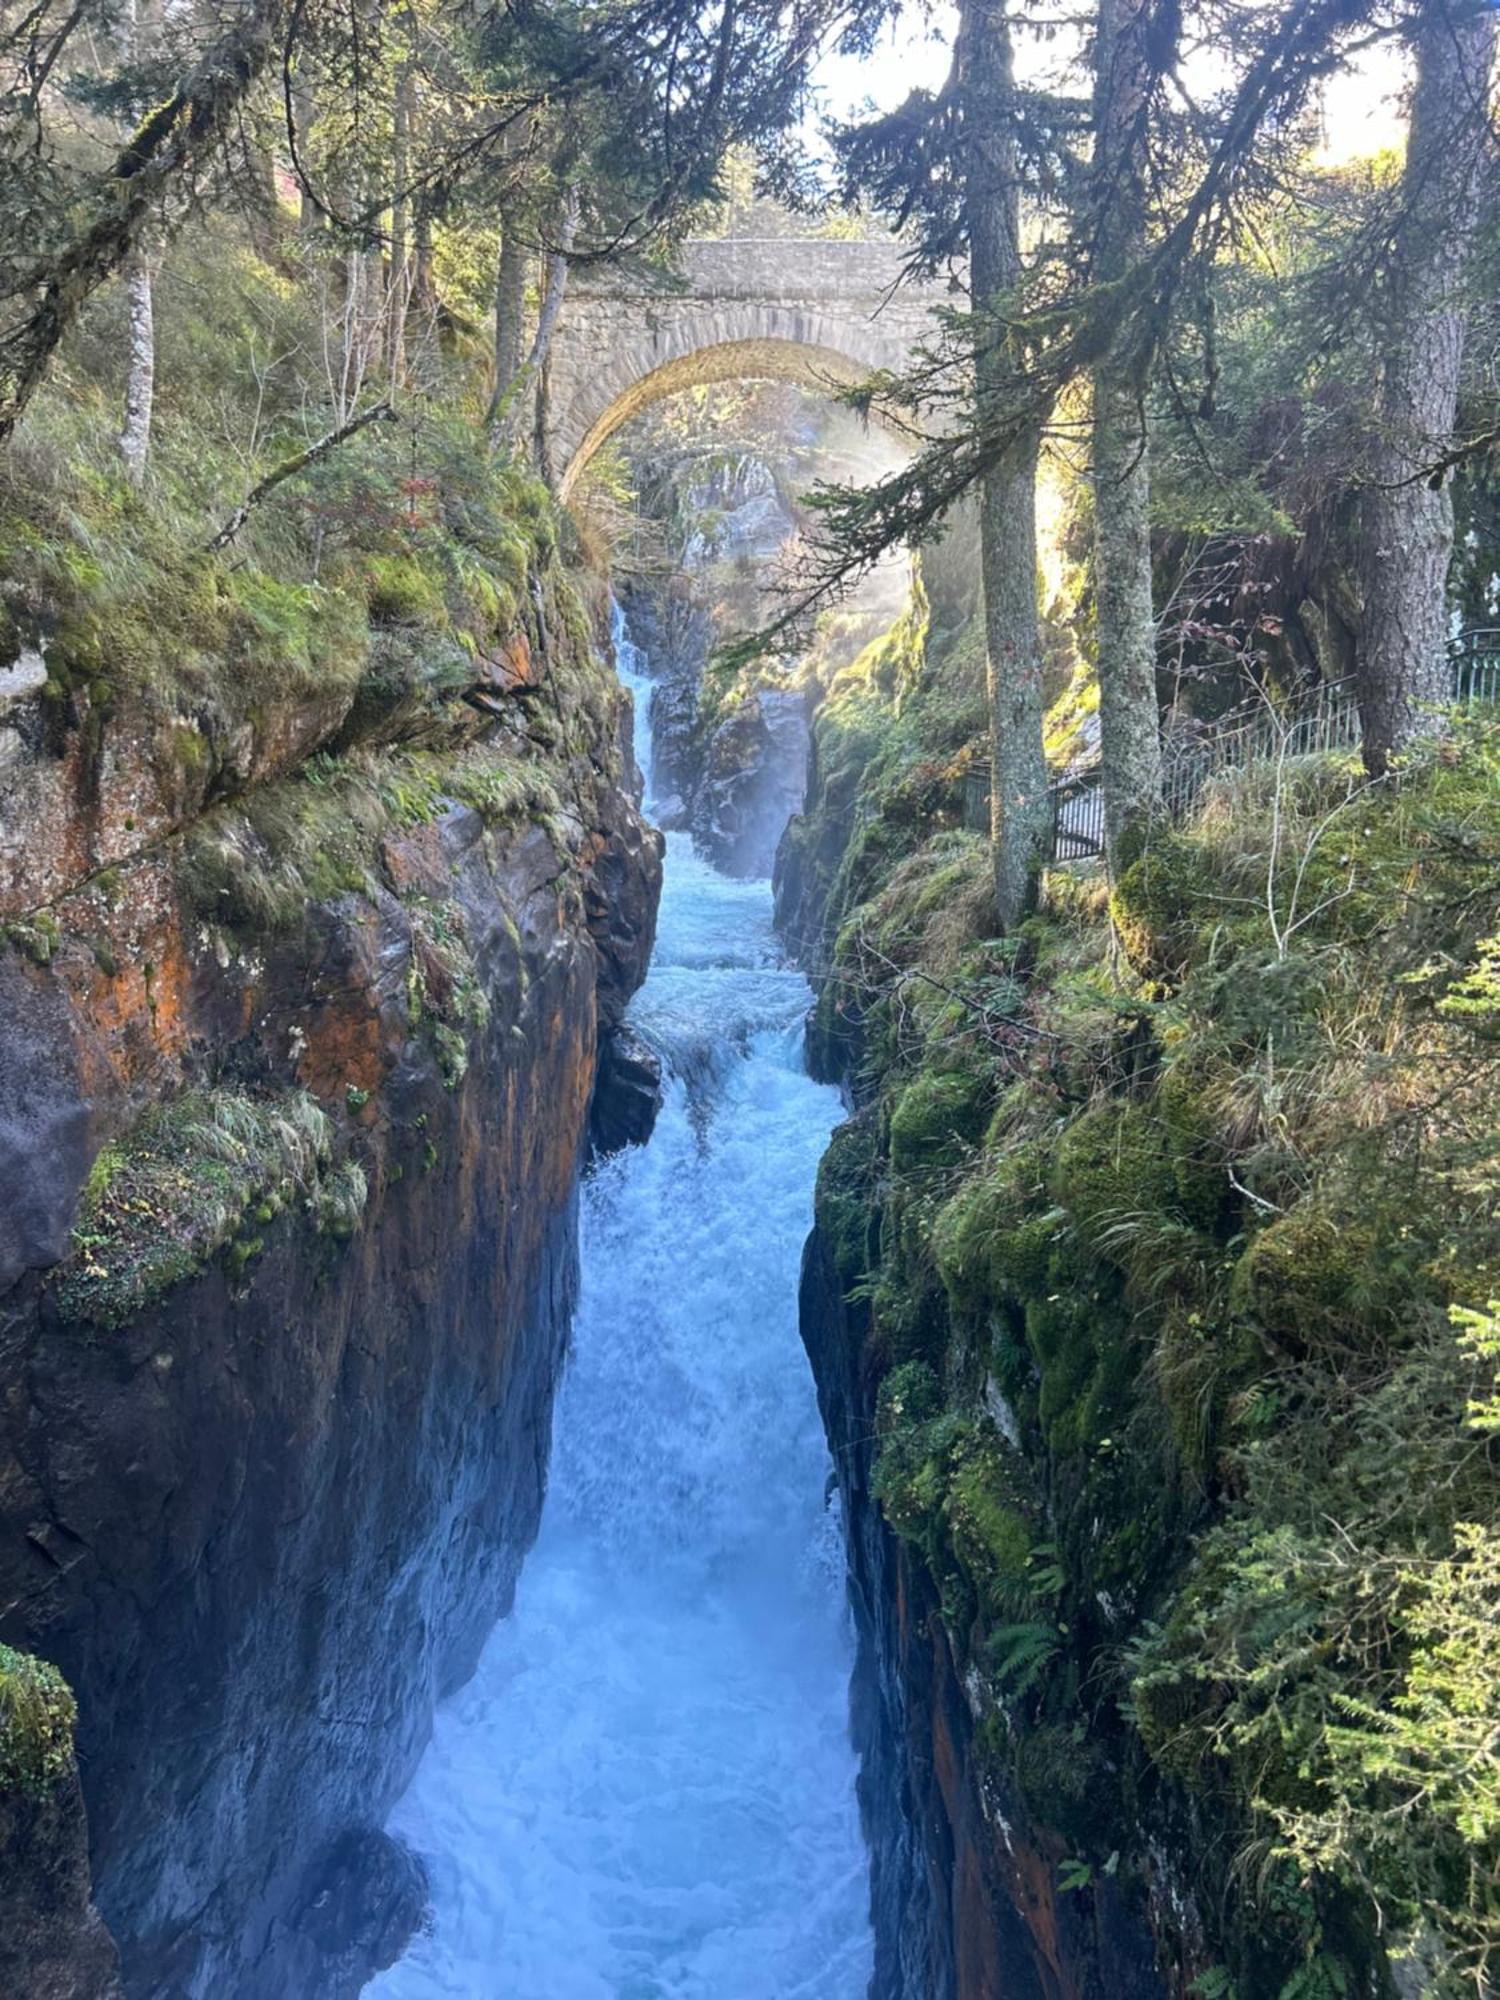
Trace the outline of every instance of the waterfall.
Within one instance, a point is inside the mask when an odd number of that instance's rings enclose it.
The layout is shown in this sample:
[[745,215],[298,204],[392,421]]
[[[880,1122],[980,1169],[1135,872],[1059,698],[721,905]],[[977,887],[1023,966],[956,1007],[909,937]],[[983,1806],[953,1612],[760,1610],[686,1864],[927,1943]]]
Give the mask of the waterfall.
[[[721,876],[671,835],[656,959],[631,1015],[668,1064],[667,1098],[653,1139],[600,1165],[583,1189],[581,1308],[556,1413],[554,1454],[540,1538],[524,1569],[513,1614],[495,1629],[473,1681],[439,1711],[430,1748],[390,1827],[425,1859],[431,1886],[431,1919],[400,1962],[366,1989],[379,2000],[863,2000],[871,1972],[868,1859],[859,1828],[847,1711],[853,1655],[839,1528],[825,1497],[829,1466],[795,1311],[797,1275],[818,1159],[840,1111],[836,1094],[805,1076],[799,1046],[810,989],[775,946],[768,885]],[[622,675],[636,697],[636,752],[649,781],[648,681],[621,625],[616,640]]]

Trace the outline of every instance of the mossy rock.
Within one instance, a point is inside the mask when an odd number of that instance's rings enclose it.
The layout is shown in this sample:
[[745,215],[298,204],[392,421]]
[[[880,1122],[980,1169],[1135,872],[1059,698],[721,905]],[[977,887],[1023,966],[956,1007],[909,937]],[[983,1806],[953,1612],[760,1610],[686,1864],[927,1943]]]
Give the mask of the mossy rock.
[[314,1195],[331,1147],[331,1128],[326,1115],[305,1092],[290,1092],[262,1100],[223,1090],[191,1092],[147,1112],[134,1129],[98,1155],[88,1178],[74,1228],[72,1253],[58,1269],[52,1293],[62,1319],[103,1329],[122,1325],[225,1250],[235,1276],[262,1247],[260,1239],[237,1240],[242,1222],[262,1205],[277,1210],[298,1192]]
[[1163,1126],[1149,1111],[1133,1101],[1117,1100],[1097,1105],[1069,1124],[1053,1152],[1048,1179],[1053,1201],[1067,1210],[1076,1228],[1093,1241],[1105,1227],[1128,1217],[1150,1215],[1175,1208],[1178,1197],[1177,1181]]
[[1003,1299],[1021,1300],[1045,1284],[1052,1245],[1063,1218],[1046,1204],[1045,1149],[1035,1143],[1014,1148],[968,1180],[940,1212],[933,1227],[932,1242],[938,1270],[954,1311],[969,1317],[981,1316]]
[[1249,1317],[1278,1347],[1295,1354],[1368,1348],[1375,1344],[1375,1324],[1386,1288],[1378,1274],[1388,1246],[1375,1218],[1338,1209],[1309,1197],[1259,1231],[1237,1261],[1230,1284],[1230,1308]]
[[415,558],[400,554],[366,556],[363,565],[363,580],[370,617],[378,623],[437,623],[444,617],[446,608],[440,583]]
[[73,1734],[77,1717],[76,1700],[59,1670],[48,1662],[0,1644],[0,1792],[15,1791],[39,1797],[68,1775],[73,1766]]
[[845,1291],[852,1290],[879,1259],[874,1236],[877,1219],[875,1138],[870,1119],[854,1119],[836,1128],[819,1165],[815,1196],[815,1220]]
[[5,936],[14,947],[38,966],[48,966],[61,943],[60,928],[54,915],[48,911],[39,911],[29,918],[14,920],[5,927]]
[[935,1561],[947,1537],[943,1512],[953,1456],[968,1437],[967,1427],[957,1414],[948,1410],[935,1372],[923,1361],[911,1361],[891,1371],[882,1383],[877,1402],[876,1426],[879,1443],[872,1490],[893,1530],[922,1548]]
[[1194,957],[1202,930],[1212,927],[1210,896],[1216,884],[1199,844],[1158,826],[1140,855],[1120,873],[1110,898],[1110,911],[1123,951],[1133,970],[1143,978],[1175,982],[1185,973]]
[[923,1070],[902,1090],[891,1112],[889,1142],[892,1167],[898,1175],[917,1176],[958,1165],[980,1141],[988,1118],[992,1095],[987,1076],[967,1069]]
[[983,1609],[996,1617],[1022,1611],[1031,1598],[1028,1571],[1035,1540],[1008,1450],[996,1439],[983,1439],[962,1456],[949,1481],[944,1507],[953,1552],[973,1581]]
[[1223,1227],[1232,1210],[1233,1194],[1228,1178],[1226,1150],[1204,1098],[1204,1083],[1184,1065],[1169,1066],[1161,1077],[1152,1107],[1165,1131],[1177,1207],[1191,1224],[1210,1235]]

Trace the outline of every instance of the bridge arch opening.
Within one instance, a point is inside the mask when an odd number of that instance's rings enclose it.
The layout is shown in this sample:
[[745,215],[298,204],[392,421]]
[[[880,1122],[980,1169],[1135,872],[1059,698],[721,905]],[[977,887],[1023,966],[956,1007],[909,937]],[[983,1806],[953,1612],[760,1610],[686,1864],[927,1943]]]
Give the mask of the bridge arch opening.
[[831,398],[870,377],[872,366],[832,347],[800,340],[765,335],[699,345],[645,370],[616,389],[594,417],[559,468],[558,493],[567,503],[578,481],[599,449],[623,426],[655,404],[683,391],[730,382],[783,381]]

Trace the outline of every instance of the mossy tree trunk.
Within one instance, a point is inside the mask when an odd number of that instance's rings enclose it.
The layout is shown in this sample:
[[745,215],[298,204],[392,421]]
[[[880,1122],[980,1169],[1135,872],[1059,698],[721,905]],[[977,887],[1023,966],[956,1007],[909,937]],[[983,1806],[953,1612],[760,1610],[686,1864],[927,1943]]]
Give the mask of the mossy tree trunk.
[[[1146,363],[1138,351],[1107,353],[1093,372],[1093,443],[1095,574],[1102,781],[1106,845],[1112,873],[1129,853],[1134,834],[1160,807],[1162,775],[1156,682],[1149,514],[1150,488],[1149,440],[1145,410]],[[1145,246],[1145,134],[1152,70],[1147,41],[1150,13],[1147,0],[1099,0],[1095,41],[1094,278],[1105,284],[1120,281]]]
[[1446,648],[1446,588],[1454,534],[1452,499],[1444,478],[1431,472],[1452,444],[1464,342],[1461,290],[1478,219],[1480,173],[1489,140],[1488,108],[1496,14],[1476,0],[1423,0],[1415,30],[1416,79],[1400,203],[1375,318],[1384,333],[1373,445],[1361,507],[1359,565],[1363,598],[1358,644],[1358,680],[1365,767],[1376,777],[1450,695]]
[[1025,381],[1006,319],[1022,274],[1019,233],[1019,168],[1012,36],[1005,0],[965,0],[960,19],[959,67],[967,131],[966,202],[970,244],[972,300],[978,323],[975,363],[977,416],[1014,432],[1009,451],[982,479],[980,525],[992,758],[991,829],[998,921],[1002,929],[1014,928],[1029,903],[1051,815],[1044,753],[1041,660],[1036,599],[1035,482],[1040,439],[1037,425],[1024,411]]
[[505,435],[509,432],[508,416],[511,398],[523,361],[525,298],[531,260],[520,229],[519,203],[511,201],[502,212],[501,235],[496,271],[494,307],[494,388],[489,411],[489,423]]

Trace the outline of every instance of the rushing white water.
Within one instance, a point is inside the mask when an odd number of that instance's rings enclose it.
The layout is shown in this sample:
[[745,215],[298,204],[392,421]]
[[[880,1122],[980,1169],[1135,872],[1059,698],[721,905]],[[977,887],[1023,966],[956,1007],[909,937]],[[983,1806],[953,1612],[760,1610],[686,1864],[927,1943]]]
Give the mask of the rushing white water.
[[[728,881],[671,836],[656,960],[632,1017],[671,1065],[666,1101],[654,1138],[596,1170],[584,1190],[582,1299],[557,1412],[549,1495],[512,1615],[495,1629],[473,1681],[438,1713],[431,1747],[390,1824],[428,1863],[433,1913],[404,1959],[365,1990],[387,2000],[862,2000],[871,1973],[867,1857],[859,1830],[847,1707],[852,1655],[837,1524],[825,1501],[828,1462],[796,1321],[796,1275],[817,1161],[839,1109],[835,1095],[802,1072],[799,1028],[810,992],[776,952],[767,884]],[[636,697],[638,753],[644,766],[647,686],[626,643],[620,666]]]

